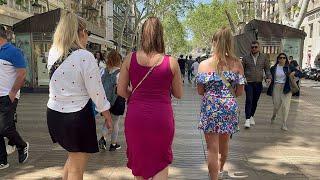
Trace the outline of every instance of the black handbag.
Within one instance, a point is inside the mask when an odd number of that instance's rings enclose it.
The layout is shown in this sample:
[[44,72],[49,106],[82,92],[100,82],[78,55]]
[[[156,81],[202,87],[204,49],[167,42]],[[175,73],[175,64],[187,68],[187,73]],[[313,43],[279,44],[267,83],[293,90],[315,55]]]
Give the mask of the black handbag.
[[114,115],[119,116],[124,114],[126,101],[125,98],[121,97],[122,96],[117,96],[116,100],[112,107],[110,108],[110,112]]

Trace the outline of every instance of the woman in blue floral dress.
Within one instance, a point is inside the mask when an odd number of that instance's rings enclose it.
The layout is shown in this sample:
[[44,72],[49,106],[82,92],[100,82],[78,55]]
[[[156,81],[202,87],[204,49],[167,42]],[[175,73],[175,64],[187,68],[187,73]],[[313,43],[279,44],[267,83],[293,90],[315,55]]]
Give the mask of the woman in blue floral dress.
[[[230,135],[239,131],[239,107],[235,96],[241,96],[244,90],[245,79],[243,75],[243,68],[241,62],[234,56],[233,48],[232,35],[230,29],[226,28],[223,28],[214,35],[213,40],[214,56],[202,62],[199,67],[199,72],[197,76],[197,81],[198,93],[203,96],[202,99],[200,119],[198,128],[204,131],[208,152],[208,167],[211,178],[213,180],[220,178],[227,175],[227,171],[222,170],[227,157],[229,147],[228,144]],[[232,92],[227,86],[222,79],[222,74],[234,89],[235,95]]]

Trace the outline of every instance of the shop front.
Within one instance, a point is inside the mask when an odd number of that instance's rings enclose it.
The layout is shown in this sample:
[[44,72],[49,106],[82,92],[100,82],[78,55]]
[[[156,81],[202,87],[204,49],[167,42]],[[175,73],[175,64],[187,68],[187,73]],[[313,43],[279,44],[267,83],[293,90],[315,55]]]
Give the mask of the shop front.
[[[46,13],[36,15],[19,22],[13,26],[13,28],[15,35],[15,42],[16,46],[22,49],[27,60],[27,73],[26,82],[23,89],[25,91],[48,91],[49,80],[47,64],[48,53],[51,47],[52,43],[52,37],[56,26],[59,20],[62,13],[65,11],[57,8],[56,10],[50,11]],[[104,46],[105,42],[104,38],[105,34],[99,32],[105,32],[105,31],[94,29],[92,25],[88,22],[86,22],[89,30],[93,33],[90,37],[88,42],[87,49],[92,52],[100,51],[102,46]]]
[[272,65],[273,64],[278,54],[282,52],[286,53],[289,56],[293,56],[294,59],[297,60],[300,65],[302,64],[303,52],[303,45],[306,35],[303,31],[283,25],[264,21],[256,20],[252,20],[246,25],[245,25],[243,33],[239,35],[235,36],[235,48],[236,52],[239,57],[243,57],[250,53],[251,42],[257,39],[260,43],[260,51],[266,54],[270,60]]

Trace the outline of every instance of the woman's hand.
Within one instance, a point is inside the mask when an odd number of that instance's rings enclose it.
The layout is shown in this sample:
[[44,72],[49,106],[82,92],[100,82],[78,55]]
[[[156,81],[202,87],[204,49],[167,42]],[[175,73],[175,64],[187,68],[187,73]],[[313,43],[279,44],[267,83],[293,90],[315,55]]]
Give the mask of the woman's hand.
[[112,131],[113,127],[113,125],[111,115],[109,111],[104,111],[103,113],[102,111],[102,116],[103,114],[105,120],[105,124],[106,128],[110,131],[108,132]]
[[295,71],[294,71],[290,73],[290,76],[295,76]]
[[111,134],[113,130],[113,126],[112,121],[113,120],[105,119],[105,127],[108,129],[108,133]]

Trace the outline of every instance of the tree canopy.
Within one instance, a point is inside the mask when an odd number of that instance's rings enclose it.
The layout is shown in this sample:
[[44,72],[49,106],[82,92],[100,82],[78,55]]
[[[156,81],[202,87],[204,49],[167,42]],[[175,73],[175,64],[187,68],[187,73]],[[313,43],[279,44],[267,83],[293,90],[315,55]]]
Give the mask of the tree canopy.
[[[191,31],[192,35],[192,43],[194,47],[200,47],[207,48],[211,46],[211,38],[215,31],[224,26],[228,26],[229,24],[226,14],[226,11],[232,12],[236,12],[236,2],[234,1],[229,2],[229,1],[212,0],[211,4],[201,4],[192,10],[187,13],[185,24],[187,28]],[[237,19],[235,13],[231,13],[231,19],[235,20]]]
[[170,12],[171,13],[166,13],[163,19],[164,34],[164,38],[166,47],[166,52],[170,54],[185,53],[189,51],[188,47],[188,43],[186,40],[187,37],[186,30],[182,23],[180,22],[176,13]]

